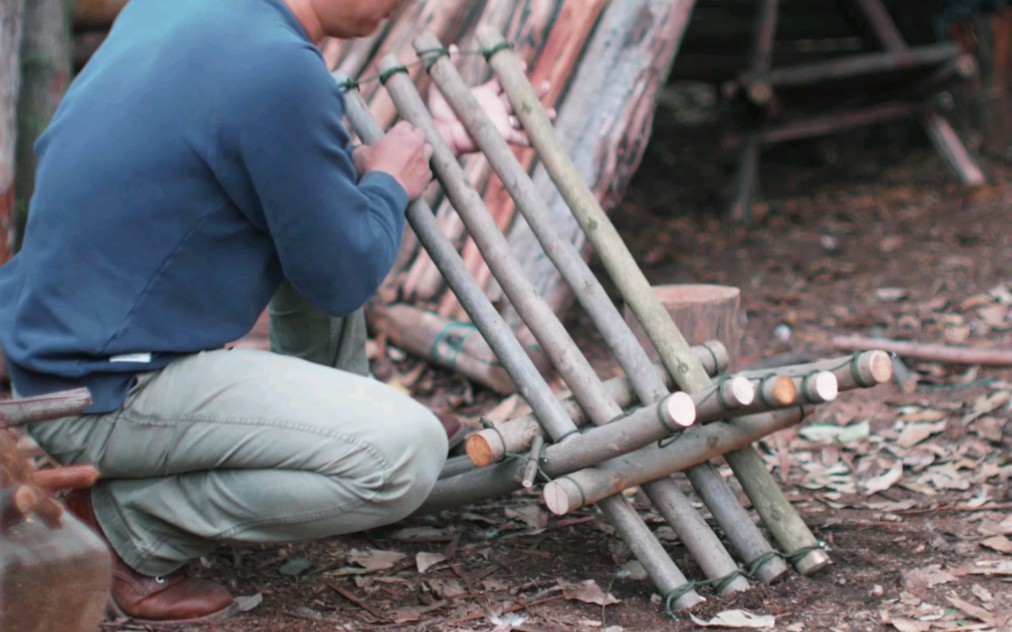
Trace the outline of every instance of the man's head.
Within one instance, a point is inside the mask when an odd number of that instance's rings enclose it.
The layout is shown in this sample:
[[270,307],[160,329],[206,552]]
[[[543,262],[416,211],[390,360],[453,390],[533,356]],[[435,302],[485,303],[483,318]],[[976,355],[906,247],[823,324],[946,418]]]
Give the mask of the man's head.
[[328,36],[345,39],[367,36],[376,30],[383,20],[391,16],[405,0],[284,0],[311,37],[315,40]]

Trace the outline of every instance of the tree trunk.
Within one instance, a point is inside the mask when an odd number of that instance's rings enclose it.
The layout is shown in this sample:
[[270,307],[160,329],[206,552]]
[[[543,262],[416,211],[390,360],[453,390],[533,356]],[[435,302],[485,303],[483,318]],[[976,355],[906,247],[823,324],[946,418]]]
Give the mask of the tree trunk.
[[19,249],[23,238],[30,199],[34,189],[35,165],[34,144],[38,137],[48,125],[70,81],[72,56],[71,18],[74,4],[69,0],[33,0],[26,4],[24,15],[24,35],[22,43],[22,83],[18,103],[18,127],[15,222],[14,229],[14,251]]
[[0,266],[8,260],[11,253],[14,192],[14,163],[17,131],[15,114],[20,80],[20,49],[22,29],[21,28],[24,0],[0,0]]

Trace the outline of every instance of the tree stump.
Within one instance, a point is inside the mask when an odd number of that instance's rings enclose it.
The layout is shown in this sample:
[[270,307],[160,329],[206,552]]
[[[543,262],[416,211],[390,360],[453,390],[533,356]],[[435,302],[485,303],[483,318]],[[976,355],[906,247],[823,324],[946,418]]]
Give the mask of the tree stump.
[[[653,286],[655,292],[689,344],[695,345],[711,340],[719,340],[726,346],[730,360],[728,367],[733,370],[738,364],[740,340],[742,334],[743,316],[740,311],[740,290],[734,287],[713,285],[692,284]],[[624,310],[625,319],[654,362],[659,362],[659,356],[627,305]]]

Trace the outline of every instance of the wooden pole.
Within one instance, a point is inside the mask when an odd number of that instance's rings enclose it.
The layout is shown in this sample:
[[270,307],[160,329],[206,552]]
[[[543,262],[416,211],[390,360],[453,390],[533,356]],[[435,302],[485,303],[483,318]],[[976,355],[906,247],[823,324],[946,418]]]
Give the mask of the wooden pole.
[[[565,143],[564,150],[576,158],[581,176],[588,182],[604,207],[611,208],[621,199],[649,140],[658,91],[665,83],[696,3],[692,0],[624,0],[608,3],[583,54],[564,101],[558,108],[557,126]],[[573,301],[573,294],[544,255],[536,237],[525,222],[515,222],[508,239],[524,265],[523,270],[557,313],[563,313]],[[549,220],[564,237],[581,249],[587,238],[542,165],[534,170],[533,179],[541,195],[549,203]],[[515,323],[514,315],[506,310],[506,322]]]
[[921,360],[948,363],[1000,367],[1012,366],[1012,349],[977,349],[935,344],[861,337],[857,336],[842,336],[833,338],[832,342],[835,347],[845,350],[853,350],[876,349],[897,354],[903,357]]
[[[981,186],[987,183],[989,178],[979,157],[962,142],[949,122],[937,112],[927,110],[921,121],[931,141],[942,158],[965,186]],[[887,51],[884,55],[891,55],[898,59],[912,60],[916,57],[924,56],[932,58],[943,53],[941,48],[926,47],[915,49],[910,49],[880,0],[860,0],[860,7],[880,42]],[[948,54],[951,59],[959,59],[959,49],[949,43],[951,49]]]
[[754,507],[773,536],[789,555],[810,548],[809,552],[794,562],[796,568],[803,575],[813,574],[830,563],[829,555],[821,548],[817,548],[819,543],[797,512],[788,504],[790,512],[782,512],[777,505],[762,502],[756,503],[756,499],[765,499],[774,494],[783,494],[771,475],[755,477],[754,472],[761,470],[766,471],[766,466],[757,452],[750,446],[724,455],[746,494],[753,502]]
[[[644,402],[653,402],[667,391],[654,372],[652,363],[623,320],[617,309],[572,243],[562,238],[548,220],[549,211],[530,178],[500,134],[471,94],[450,61],[444,57],[437,60],[430,66],[430,74],[451,107],[490,162],[549,257],[575,293],[622,366],[630,376],[630,380]],[[622,410],[612,401],[596,402],[582,399],[591,393],[581,394],[565,374],[569,368],[575,378],[597,384],[592,393],[600,393],[600,386],[592,369],[588,371],[581,363],[571,368],[556,362],[556,367],[585,407],[593,423],[602,426],[618,416],[614,413]],[[736,567],[724,547],[708,547],[691,551],[706,572],[724,576]],[[551,356],[551,346],[560,342],[543,336],[544,322],[513,301],[514,307]],[[430,33],[423,33],[414,41],[418,51],[438,49],[442,44]],[[685,497],[670,497],[665,501],[683,513],[696,511]],[[687,542],[719,543],[718,539],[701,536],[686,538]],[[510,292],[486,254],[486,260],[508,297]],[[747,588],[747,580],[739,578],[731,583],[737,590]],[[700,522],[687,521],[673,526],[693,528]],[[479,30],[479,40],[484,46],[483,31]]]
[[56,419],[81,414],[92,402],[88,388],[79,388],[40,396],[10,400],[0,401],[0,427],[11,427],[40,421]]
[[[685,431],[677,440],[661,448],[656,444],[597,466],[563,475],[546,484],[542,493],[547,506],[555,515],[564,515],[585,505],[619,493],[625,489],[661,478],[742,447],[747,446],[775,431],[800,423],[804,416],[800,406],[780,411],[736,418],[732,421],[698,426]],[[556,476],[550,465],[545,468],[549,475]]]
[[452,369],[498,393],[507,394],[515,392],[516,387],[475,326],[470,322],[450,321],[430,312],[408,304],[395,304],[383,306],[372,306],[367,311],[370,324],[375,330],[386,334],[391,343],[414,355],[428,360],[434,364]]
[[[520,66],[506,49],[490,56],[490,61],[541,159],[608,272],[659,353],[664,364],[680,387],[690,394],[705,387],[709,382],[708,376],[689,351],[689,345],[651,289],[650,285],[612,223],[562,147],[548,118]],[[731,457],[739,460],[739,475],[769,479],[762,489],[766,496],[751,499],[753,503],[766,503],[781,514],[796,513],[765,468],[756,468],[754,460],[748,461],[736,456]],[[503,41],[499,34],[485,32],[479,39],[485,49],[491,50]]]
[[20,60],[24,0],[0,0],[0,265],[4,264],[12,255],[15,188],[15,162],[17,131],[17,104],[21,77]]
[[18,107],[18,128],[15,220],[14,225],[14,251],[20,250],[28,215],[29,204],[34,188],[36,162],[34,152],[34,143],[49,124],[70,82],[72,58],[71,7],[66,0],[32,0],[25,5],[24,24],[24,38],[22,44],[22,81]]
[[[433,261],[443,266],[442,272],[476,325],[482,328],[482,332],[517,384],[520,390],[554,440],[558,441],[576,431],[575,425],[568,419],[560,402],[553,397],[550,390],[500,316],[471,277],[456,251],[441,232],[426,204],[415,201],[409,209],[409,219],[420,241],[433,256]],[[669,593],[684,586],[687,580],[631,506],[622,499],[609,499],[601,503],[601,508],[662,591]],[[431,119],[425,114],[414,121],[426,134],[435,151],[433,160],[438,172],[450,169],[448,162],[459,168],[451,152],[439,136]],[[382,133],[359,99],[349,98],[347,114],[362,138],[368,141],[377,139]],[[676,602],[677,607],[687,608],[704,600],[694,591],[689,591]],[[412,85],[405,93],[421,104],[420,114],[426,111]],[[507,482],[519,485],[522,473],[516,472]],[[396,100],[398,95],[391,89],[391,96]],[[409,116],[398,102],[402,114]],[[459,476],[443,480],[455,481]],[[358,96],[349,92],[349,97]]]
[[792,87],[807,86],[865,76],[870,74],[892,72],[941,64],[958,57],[959,51],[953,44],[943,43],[911,49],[877,52],[851,56],[845,58],[770,70],[769,80],[774,89]]
[[[536,435],[540,435],[542,430],[536,416],[531,413],[495,424],[494,428],[472,433],[468,438],[466,445],[469,458],[476,466],[483,467],[502,461],[507,453],[518,453],[528,449]],[[632,388],[627,377],[619,376],[605,381],[603,385],[608,395],[623,409],[632,406],[638,399]],[[570,417],[578,427],[585,425],[588,421],[586,414],[576,401],[570,396],[562,401]],[[709,349],[710,345],[722,347],[721,343],[711,342],[706,345],[693,347],[693,351],[700,357],[711,359],[722,354],[712,355]],[[722,372],[727,365],[722,363],[708,368],[708,372],[712,375]]]
[[773,91],[767,76],[771,66],[774,41],[778,19],[779,0],[761,0],[756,19],[753,34],[750,58],[752,61],[747,76],[743,81],[746,86],[746,96],[754,103],[761,105],[767,105],[773,98]]
[[833,134],[873,124],[906,118],[922,112],[928,107],[921,103],[899,102],[888,102],[857,109],[814,116],[777,126],[768,128],[746,138],[744,142],[748,143],[757,137],[765,146],[801,139]]

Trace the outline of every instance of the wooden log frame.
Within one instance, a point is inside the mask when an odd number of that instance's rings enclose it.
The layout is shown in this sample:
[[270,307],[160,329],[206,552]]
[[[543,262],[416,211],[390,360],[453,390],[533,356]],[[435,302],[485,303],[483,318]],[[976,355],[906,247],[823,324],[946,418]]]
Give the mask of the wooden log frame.
[[927,98],[957,81],[966,81],[975,71],[974,64],[953,45],[945,43],[909,48],[881,0],[856,0],[857,7],[882,50],[778,68],[768,67],[769,56],[763,53],[769,50],[775,33],[777,0],[763,0],[757,13],[752,46],[752,66],[724,89],[729,98],[741,98],[768,112],[778,96],[783,96],[793,90],[810,91],[812,86],[843,81],[863,81],[871,78],[922,72],[921,78],[907,81],[902,87],[891,91],[892,99],[884,102],[870,102],[861,107],[813,115],[801,120],[781,122],[772,127],[765,119],[755,128],[732,134],[727,145],[738,151],[738,165],[727,215],[737,224],[751,224],[750,206],[758,177],[758,163],[762,146],[793,140],[838,133],[854,128],[906,118],[915,118],[921,121],[937,151],[963,185],[980,186],[989,180],[978,156],[964,145],[948,121],[929,106]]
[[[440,230],[425,202],[420,200],[411,204],[408,211],[408,219],[420,240],[434,256],[445,278],[452,283],[468,312],[490,344],[541,420],[557,440],[576,429],[555,397],[499,314],[468,273],[457,253]],[[659,588],[667,593],[685,586],[686,579],[632,507],[620,499],[607,499],[601,503],[602,510],[643,564]],[[356,93],[348,94],[348,113],[353,125],[366,142],[375,141],[382,132]],[[434,162],[456,163],[452,155],[439,155],[449,153],[429,119],[423,129],[436,148]],[[688,590],[675,603],[680,607],[689,607],[703,600],[694,590]]]
[[24,0],[3,0],[0,4],[0,265],[6,262],[12,254],[11,247],[13,239],[15,161],[17,129],[16,113],[20,81],[20,57]]
[[[448,62],[442,59],[434,63],[430,72],[458,116],[499,174],[549,258],[572,288],[579,288],[578,296],[614,351],[621,357],[622,343],[612,336],[622,331],[628,339],[631,334],[609,300],[592,301],[594,294],[601,291],[600,286],[570,243],[559,237],[553,226],[544,221],[549,213],[530,180],[509,151],[502,138],[487,119]],[[735,540],[734,533],[752,525],[735,497],[709,465],[701,464],[688,473],[690,480],[707,478],[715,488],[720,487],[727,491],[718,500],[715,496],[710,508],[726,532]],[[733,565],[725,551],[718,548],[716,540],[706,534],[697,534],[710,542],[703,551],[693,551],[694,556],[710,577],[723,577]],[[644,402],[651,402],[666,389],[657,380],[641,347],[634,346],[640,357],[633,368],[643,381],[631,378]],[[667,505],[679,506],[681,515],[691,511],[691,505],[684,496],[675,497],[674,488],[666,485],[655,489],[648,485],[645,490],[652,497],[666,495],[663,499],[654,499]],[[502,35],[496,35],[500,42],[491,42],[487,32],[479,30],[479,39],[487,50],[500,49],[490,60],[508,95],[510,91],[510,81],[496,64],[496,59],[507,52],[501,47]],[[519,114],[536,107],[550,130],[547,118],[515,57],[509,54],[516,72],[525,83],[533,100],[522,103],[514,101],[514,108]],[[430,38],[420,37],[415,46],[430,48],[435,44]],[[608,423],[609,416],[600,413],[596,420],[591,412],[592,421],[598,424]],[[536,141],[541,159],[547,164],[551,159]],[[532,330],[539,323],[521,315]],[[600,229],[612,226],[605,221],[595,225]],[[632,374],[628,364],[623,367]],[[674,526],[689,527],[689,523]]]
[[[466,179],[453,155],[439,134],[420,97],[407,77],[397,73],[388,79],[387,86],[403,116],[421,130],[434,148],[433,167],[447,194],[478,244],[491,271],[572,391],[593,420],[601,424],[622,414],[621,408],[606,396],[600,381],[559,320],[530,284],[519,272],[519,265],[509,251],[506,241],[484,209],[480,196],[467,186]],[[607,501],[602,507],[615,524],[630,531],[623,536],[660,587],[670,586],[669,592],[686,583],[683,576],[666,555],[659,558],[642,545],[655,539],[643,540],[634,534],[647,530],[637,514],[627,515],[617,502]],[[460,95],[473,99],[465,83],[447,57],[436,59],[430,66],[430,75],[460,118],[461,114],[457,100]],[[571,420],[560,426],[544,425],[555,442],[571,435],[576,429]],[[417,51],[439,49],[443,46],[432,33],[423,33],[414,42]],[[606,294],[598,287],[587,296],[602,310],[608,305],[615,313],[615,319],[621,320]],[[687,607],[701,599],[693,590],[678,600],[679,607]],[[479,134],[469,127],[469,131],[493,163],[492,157],[482,141],[491,136]],[[493,126],[491,131],[511,160],[516,159]],[[567,260],[574,266],[587,266],[579,256],[566,251]],[[589,270],[585,270],[584,280],[588,288],[594,288],[596,281]],[[395,58],[382,61],[381,69],[394,68],[399,64]],[[469,103],[469,112],[483,116],[481,108]],[[630,345],[627,350],[632,351],[637,347]]]
[[[559,141],[551,123],[537,101],[537,96],[524,75],[522,68],[505,49],[489,57],[490,61],[540,155],[546,169],[586,236],[593,244],[606,269],[657,350],[665,366],[682,390],[692,393],[705,387],[709,381],[703,368],[690,354],[688,344],[657,297],[623,241]],[[751,486],[753,504],[764,503],[770,511],[799,523],[801,519],[780,490],[753,449],[749,447],[727,456],[738,461],[736,476],[762,479],[762,486]],[[734,532],[742,529],[742,521],[751,524],[740,505],[714,469],[707,464],[700,464],[685,473],[697,489],[721,490],[719,503],[714,495],[709,500],[709,508],[731,539],[735,540]],[[828,563],[828,557],[823,550],[809,549],[815,541],[809,530],[791,530],[792,538],[780,542],[788,551],[809,550],[805,556],[796,561],[796,566],[806,572],[813,572]],[[492,50],[502,37],[487,32],[482,44]],[[468,126],[470,133],[478,139],[480,129]],[[467,123],[464,110],[458,109],[457,114]]]

